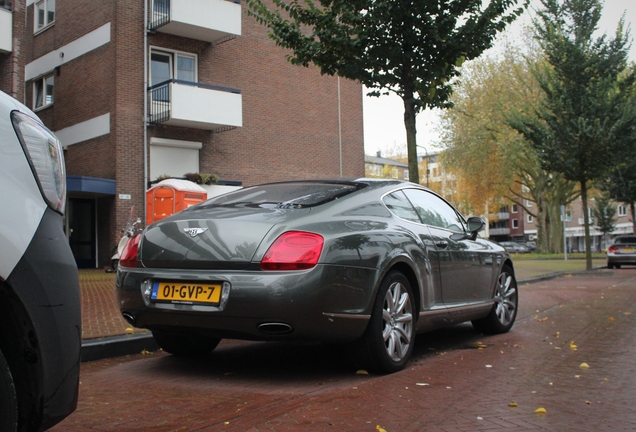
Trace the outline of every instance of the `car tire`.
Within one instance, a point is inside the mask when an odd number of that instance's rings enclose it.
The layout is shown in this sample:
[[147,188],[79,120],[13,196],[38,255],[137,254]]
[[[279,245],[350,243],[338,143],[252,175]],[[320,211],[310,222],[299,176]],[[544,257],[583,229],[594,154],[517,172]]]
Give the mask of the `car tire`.
[[156,342],[162,350],[176,356],[191,357],[205,356],[214,350],[219,343],[221,339],[208,337],[197,333],[175,332],[153,329],[152,334]]
[[616,269],[621,269],[621,264],[616,264],[614,265]]
[[11,372],[4,356],[0,350],[0,431],[16,431],[18,424],[18,412],[17,397],[13,379]]
[[614,268],[614,264],[608,263],[607,266],[608,269],[612,269]]
[[509,265],[504,265],[498,277],[493,298],[495,303],[488,315],[484,318],[472,321],[473,326],[477,331],[488,334],[499,334],[507,332],[512,328],[516,318],[518,307],[518,292],[517,283],[512,269]]
[[415,319],[414,298],[411,286],[408,280],[401,272],[393,271],[386,276],[379,289],[368,326],[363,336],[352,347],[357,364],[372,372],[383,373],[392,373],[403,369],[409,360],[413,350],[415,338]]

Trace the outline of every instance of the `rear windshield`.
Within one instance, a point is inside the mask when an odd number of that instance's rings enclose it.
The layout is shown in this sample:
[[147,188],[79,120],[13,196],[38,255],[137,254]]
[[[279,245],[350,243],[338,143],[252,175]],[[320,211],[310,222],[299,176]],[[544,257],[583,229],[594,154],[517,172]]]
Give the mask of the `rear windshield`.
[[614,244],[631,244],[636,243],[636,237],[617,237]]
[[323,183],[313,182],[294,182],[292,183],[278,183],[261,185],[247,188],[212,198],[204,203],[201,207],[250,207],[273,208],[301,208],[317,206],[342,197],[359,189],[365,185],[358,184]]

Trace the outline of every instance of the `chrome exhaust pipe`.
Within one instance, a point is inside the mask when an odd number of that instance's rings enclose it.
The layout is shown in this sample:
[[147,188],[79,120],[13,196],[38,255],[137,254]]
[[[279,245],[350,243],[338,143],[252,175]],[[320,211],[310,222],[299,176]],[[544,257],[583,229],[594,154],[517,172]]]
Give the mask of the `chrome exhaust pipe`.
[[288,334],[293,332],[293,328],[291,325],[284,323],[263,323],[258,326],[258,330],[264,334],[273,335],[279,335]]
[[131,313],[129,312],[122,312],[122,315],[125,320],[130,324],[134,326],[136,324],[136,320],[135,316]]

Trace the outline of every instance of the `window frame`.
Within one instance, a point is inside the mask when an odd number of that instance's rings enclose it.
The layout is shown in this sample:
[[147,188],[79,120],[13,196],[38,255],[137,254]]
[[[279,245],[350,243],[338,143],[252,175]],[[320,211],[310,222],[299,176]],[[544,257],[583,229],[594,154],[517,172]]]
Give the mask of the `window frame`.
[[[32,89],[33,104],[32,104],[34,112],[39,111],[52,106],[54,102],[54,98],[55,78],[53,73],[43,75],[33,80]],[[42,104],[38,106],[37,103],[37,91],[36,86],[40,83],[42,90]],[[47,81],[50,77],[53,81],[52,90],[50,94],[47,91]],[[50,102],[46,103],[47,96],[50,96]]]
[[519,220],[517,219],[512,219],[512,228],[514,229],[518,229],[519,227]]
[[617,216],[620,217],[624,217],[628,215],[627,208],[628,207],[623,204],[619,204],[618,206],[617,204]]
[[[150,78],[152,81],[152,55],[154,54],[163,55],[169,58],[170,80],[174,79],[186,81],[194,83],[198,83],[198,55],[195,53],[169,49],[155,46],[151,46],[149,52],[149,61],[148,65]],[[194,60],[194,80],[192,81],[184,80],[178,77],[178,57],[190,58]],[[150,86],[158,84],[151,81]]]
[[[34,34],[41,32],[50,27],[55,23],[56,17],[55,5],[56,0],[40,0],[35,2],[34,3]],[[44,6],[43,11],[43,21],[41,26],[39,20],[39,8],[40,4]],[[53,17],[49,22],[48,17],[50,12],[50,6],[51,2],[53,6],[52,14],[53,12]]]
[[527,223],[534,223],[534,217],[532,215],[528,214],[525,216],[527,216],[526,219]]

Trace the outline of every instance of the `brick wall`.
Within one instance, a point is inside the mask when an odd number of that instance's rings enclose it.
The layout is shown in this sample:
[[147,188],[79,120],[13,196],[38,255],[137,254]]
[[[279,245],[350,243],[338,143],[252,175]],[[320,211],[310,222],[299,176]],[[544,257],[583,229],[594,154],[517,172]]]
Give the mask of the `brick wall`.
[[[343,176],[364,176],[364,160],[362,120],[362,89],[360,84],[341,78],[339,94],[337,77],[321,76],[318,69],[291,65],[285,58],[286,52],[267,37],[265,29],[243,13],[242,36],[219,45],[160,33],[148,36],[149,46],[194,53],[198,55],[198,80],[202,83],[239,88],[243,99],[243,127],[219,133],[202,130],[159,125],[148,127],[148,142],[154,137],[203,142],[200,154],[200,171],[217,174],[221,179],[242,181],[244,185],[276,180],[340,176],[340,147],[338,103],[340,97],[342,136],[342,160]],[[143,2],[124,0],[97,2],[82,0],[57,0],[55,25],[35,36],[30,31],[25,43],[28,48],[27,62],[82,36],[106,23],[111,22],[111,42],[60,67],[55,79],[54,105],[38,113],[52,130],[58,130],[109,112],[111,116],[111,131],[109,135],[69,146],[66,151],[67,174],[117,179],[116,197],[98,200],[99,217],[107,220],[100,222],[100,266],[108,262],[111,248],[117,243],[128,218],[131,205],[135,206],[137,216],[143,217],[145,193],[144,170],[144,128],[143,109],[145,96]],[[29,6],[28,19],[32,26],[33,6]],[[119,194],[131,194],[132,200],[119,199]]]
[[26,51],[24,47],[24,39],[26,23],[25,4],[25,0],[12,0],[12,32],[12,52],[5,54],[0,54],[0,89],[6,93],[24,103],[24,68],[26,56]]

